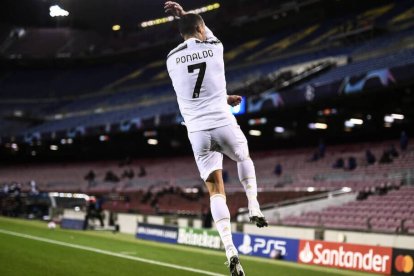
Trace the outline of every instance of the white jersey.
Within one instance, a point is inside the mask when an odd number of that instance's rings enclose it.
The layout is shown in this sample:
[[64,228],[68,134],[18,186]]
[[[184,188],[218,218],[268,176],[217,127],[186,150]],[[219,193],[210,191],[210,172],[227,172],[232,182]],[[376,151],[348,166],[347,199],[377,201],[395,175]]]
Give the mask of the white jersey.
[[236,124],[236,120],[227,103],[227,96],[225,74],[223,55],[223,45],[206,26],[206,41],[201,41],[195,38],[191,38],[182,43],[170,52],[167,58],[167,69],[175,90],[180,111],[184,119],[188,132],[194,132],[202,130],[212,129],[231,124]]

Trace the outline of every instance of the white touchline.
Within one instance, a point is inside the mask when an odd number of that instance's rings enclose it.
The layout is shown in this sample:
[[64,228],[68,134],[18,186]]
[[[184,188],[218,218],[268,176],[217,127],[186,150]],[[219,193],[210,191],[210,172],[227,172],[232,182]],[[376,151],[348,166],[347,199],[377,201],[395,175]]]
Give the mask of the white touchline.
[[0,233],[38,241],[44,242],[52,244],[64,246],[93,252],[106,255],[122,258],[150,264],[172,268],[179,270],[189,271],[200,274],[216,276],[226,276],[222,274],[201,270],[189,267],[182,266],[163,262],[156,261],[148,259],[121,254],[95,248],[91,247],[73,244],[54,240],[25,234],[20,233],[6,230],[0,229]]

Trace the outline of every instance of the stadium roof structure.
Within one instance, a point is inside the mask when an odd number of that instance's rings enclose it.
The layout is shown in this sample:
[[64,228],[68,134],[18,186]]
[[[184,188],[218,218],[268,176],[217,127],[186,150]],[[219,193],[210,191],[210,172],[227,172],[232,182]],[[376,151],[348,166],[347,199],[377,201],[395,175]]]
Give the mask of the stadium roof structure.
[[[71,0],[67,1],[59,0],[22,0],[20,1],[6,0],[1,3],[1,11],[0,24],[3,23],[14,25],[19,25],[25,27],[52,27],[56,26],[58,20],[62,21],[67,20],[68,24],[75,28],[80,28],[102,30],[111,28],[107,28],[116,24],[129,26],[130,28],[139,26],[140,22],[165,16],[163,9],[164,0],[153,0],[149,1],[143,0],[125,0],[121,1],[109,0],[99,0],[77,1]],[[57,5],[63,9],[67,10],[70,14],[66,19],[49,17],[49,7]],[[210,0],[201,0],[197,1],[184,0],[180,1],[187,9],[195,8],[214,3]]]

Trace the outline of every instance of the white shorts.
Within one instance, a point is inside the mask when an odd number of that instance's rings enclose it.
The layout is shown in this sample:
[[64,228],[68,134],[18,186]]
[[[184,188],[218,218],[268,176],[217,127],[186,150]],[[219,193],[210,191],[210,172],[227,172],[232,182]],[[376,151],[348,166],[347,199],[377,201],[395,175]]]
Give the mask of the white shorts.
[[201,178],[205,181],[212,172],[223,168],[223,155],[224,154],[236,162],[240,162],[249,158],[249,153],[247,141],[245,136],[238,125],[228,125],[218,128],[188,133],[189,139],[191,143],[196,162],[200,173]]

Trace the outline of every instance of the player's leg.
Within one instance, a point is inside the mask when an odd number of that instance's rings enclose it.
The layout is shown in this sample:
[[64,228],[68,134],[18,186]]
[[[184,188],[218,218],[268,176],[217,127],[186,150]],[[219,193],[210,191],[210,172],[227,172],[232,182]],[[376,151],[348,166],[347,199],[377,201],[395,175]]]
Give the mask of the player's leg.
[[238,258],[238,253],[234,245],[232,238],[230,218],[230,213],[226,201],[223,178],[222,177],[222,166],[223,156],[220,152],[211,151],[212,145],[212,141],[210,133],[207,131],[201,131],[199,132],[189,133],[189,137],[193,150],[198,169],[201,177],[204,181],[209,192],[210,198],[210,205],[212,216],[221,239],[226,250],[226,254],[232,276],[242,276],[244,273]]
[[257,185],[255,169],[252,159],[250,158],[247,140],[245,136],[238,125],[230,125],[216,129],[213,135],[221,147],[221,151],[233,160],[237,162],[238,175],[239,179],[245,190],[248,201],[249,216],[252,222],[253,222],[259,227],[263,227],[268,225],[261,211],[257,196]]
[[[223,180],[222,175],[222,170],[220,169],[212,172],[205,181],[207,187],[210,195],[210,205],[212,216],[226,251],[226,256],[228,261],[228,265],[232,276],[241,276],[245,275],[242,267],[240,263],[237,250],[234,245],[232,237],[230,217],[230,213],[228,207],[226,203],[226,199]],[[215,151],[214,154],[218,154]]]

